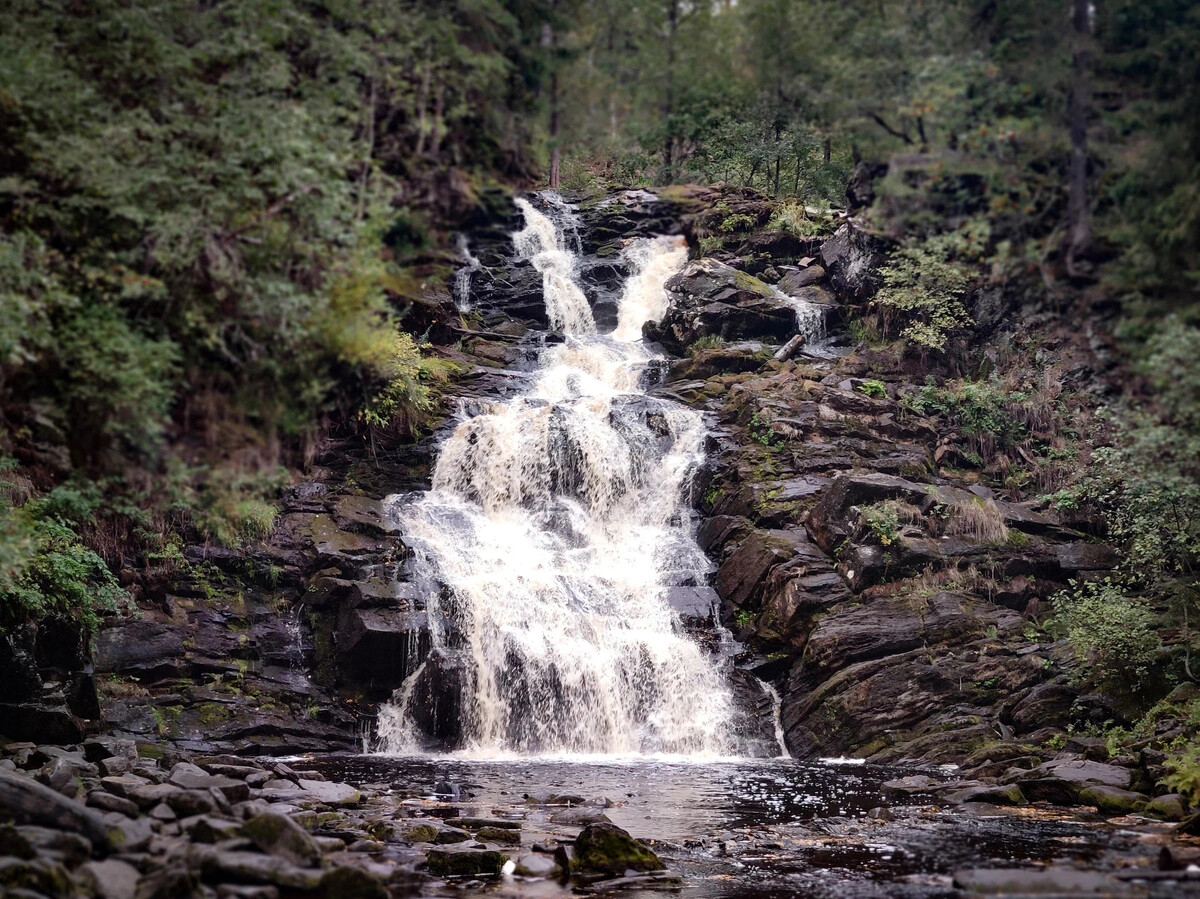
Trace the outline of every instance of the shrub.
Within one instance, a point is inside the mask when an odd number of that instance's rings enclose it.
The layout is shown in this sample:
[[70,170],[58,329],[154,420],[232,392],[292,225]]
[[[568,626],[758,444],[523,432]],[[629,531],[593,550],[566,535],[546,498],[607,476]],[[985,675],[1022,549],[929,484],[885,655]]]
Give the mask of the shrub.
[[1070,581],[1071,588],[1053,597],[1056,625],[1064,631],[1077,659],[1084,663],[1082,680],[1116,695],[1135,695],[1141,692],[1149,679],[1152,667],[1162,647],[1154,627],[1155,617],[1149,608],[1140,601],[1125,596],[1117,582],[1108,577],[1102,581],[1082,583]]
[[972,272],[960,258],[978,251],[979,238],[970,229],[908,243],[893,254],[888,265],[881,269],[883,287],[872,302],[881,314],[884,333],[891,335],[896,334],[918,346],[939,351],[944,349],[950,333],[969,325],[972,319],[961,301],[971,282]]
[[864,394],[871,397],[879,398],[883,398],[887,396],[886,385],[882,382],[875,379],[866,379],[861,384],[857,385],[857,389]]
[[96,503],[82,491],[61,486],[45,497],[28,502],[20,508],[0,507],[0,626],[13,626],[25,620],[49,616],[77,622],[85,631],[91,632],[98,626],[103,612],[118,610],[126,596],[101,557],[83,544],[74,526],[90,521]]

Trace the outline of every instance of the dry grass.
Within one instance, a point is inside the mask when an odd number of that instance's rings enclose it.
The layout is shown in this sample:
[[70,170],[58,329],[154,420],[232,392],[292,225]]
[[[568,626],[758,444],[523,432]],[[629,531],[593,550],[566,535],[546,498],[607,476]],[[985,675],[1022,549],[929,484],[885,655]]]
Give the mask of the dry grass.
[[1009,528],[1005,525],[1003,514],[992,499],[977,498],[973,501],[955,502],[948,507],[944,535],[952,537],[964,537],[980,543],[992,545],[999,545],[1007,543],[1009,538]]

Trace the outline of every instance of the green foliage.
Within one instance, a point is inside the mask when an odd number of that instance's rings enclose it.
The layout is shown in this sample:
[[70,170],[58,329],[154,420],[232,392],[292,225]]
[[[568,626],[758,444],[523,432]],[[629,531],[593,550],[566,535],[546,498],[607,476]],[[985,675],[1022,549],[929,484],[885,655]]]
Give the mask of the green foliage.
[[961,234],[948,234],[910,242],[895,252],[881,272],[883,286],[872,302],[881,314],[884,332],[901,336],[916,346],[937,351],[944,351],[949,334],[972,323],[962,300],[972,280],[972,270],[960,259],[959,250],[966,242]]
[[77,528],[92,523],[99,500],[96,490],[68,485],[57,488],[44,496],[14,507],[6,500],[0,503],[0,627],[11,627],[28,619],[49,616],[74,622],[89,633],[96,628],[105,612],[118,611],[126,597],[102,558],[82,542]]
[[1006,449],[1019,444],[1027,438],[1029,430],[1026,420],[1029,414],[1026,407],[1031,395],[1022,391],[1010,391],[994,381],[958,381],[939,387],[927,384],[905,398],[903,406],[920,415],[938,415],[946,417],[980,450],[984,461],[990,458],[997,449]]
[[861,522],[865,526],[870,537],[884,547],[890,546],[897,541],[900,535],[900,516],[895,504],[891,502],[885,502],[859,507],[859,514]]
[[1087,683],[1121,696],[1138,695],[1147,684],[1161,649],[1154,613],[1142,602],[1126,596],[1117,582],[1110,579],[1081,583],[1070,581],[1071,589],[1058,593],[1053,600],[1056,624],[1065,634],[1076,656],[1084,665],[1082,677]]
[[1193,744],[1177,752],[1168,755],[1164,763],[1169,772],[1162,782],[1172,791],[1183,795],[1190,805],[1196,805],[1200,800],[1200,744]]
[[874,379],[867,379],[857,385],[856,389],[866,395],[875,398],[885,398],[887,395],[886,385],[881,381]]

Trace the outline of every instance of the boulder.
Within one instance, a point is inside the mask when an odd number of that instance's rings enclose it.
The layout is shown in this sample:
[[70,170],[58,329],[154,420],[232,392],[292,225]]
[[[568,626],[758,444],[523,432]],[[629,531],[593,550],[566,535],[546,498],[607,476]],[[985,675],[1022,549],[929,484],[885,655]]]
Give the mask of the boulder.
[[871,299],[882,285],[879,270],[883,263],[885,244],[881,239],[862,230],[850,223],[845,223],[821,246],[821,260],[836,295],[841,299],[855,303],[863,303]]
[[691,263],[680,273],[667,282],[669,297],[668,309],[659,324],[647,324],[646,335],[680,356],[689,345],[704,337],[718,337],[724,340],[762,338],[782,343],[796,331],[796,312],[788,299],[757,278],[712,259],[702,259]]
[[97,812],[67,798],[60,793],[27,777],[0,771],[0,811],[7,817],[19,822],[24,822],[71,831],[88,838],[99,851],[106,853],[112,845],[105,821]]
[[795,296],[797,291],[803,288],[809,287],[818,283],[824,279],[826,274],[825,270],[822,266],[814,264],[807,267],[787,272],[778,283],[778,288],[790,295]]
[[429,871],[436,876],[462,876],[499,875],[508,857],[505,853],[492,849],[458,846],[440,848],[427,851],[426,858]]
[[242,825],[242,831],[261,851],[274,855],[301,866],[310,866],[318,863],[321,856],[320,850],[310,835],[299,825],[285,815],[271,812],[267,812],[251,818]]
[[426,613],[394,608],[342,608],[335,631],[339,668],[342,673],[357,680],[369,681],[379,689],[390,692],[400,685],[406,675],[416,668],[428,650],[430,641]]
[[593,823],[584,828],[575,841],[573,868],[581,873],[597,873],[615,877],[623,876],[629,870],[640,872],[661,870],[665,867],[654,852],[631,837],[628,832],[610,823]]

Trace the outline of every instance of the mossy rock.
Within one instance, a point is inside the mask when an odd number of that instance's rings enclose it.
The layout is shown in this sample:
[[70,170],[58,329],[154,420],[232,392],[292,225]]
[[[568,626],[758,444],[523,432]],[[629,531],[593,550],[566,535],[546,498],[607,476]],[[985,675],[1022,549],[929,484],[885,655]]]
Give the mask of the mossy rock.
[[1145,810],[1149,799],[1143,794],[1103,785],[1093,785],[1080,789],[1079,800],[1083,803],[1096,806],[1101,813],[1112,815],[1124,815]]
[[621,876],[628,870],[643,872],[662,870],[664,866],[656,854],[630,836],[628,832],[612,824],[598,823],[585,827],[576,840],[574,866],[581,873],[601,873],[616,877]]
[[432,824],[419,824],[405,829],[402,835],[404,840],[414,843],[422,842],[427,843],[431,843],[435,841],[439,832],[437,827]]
[[322,855],[314,839],[298,824],[284,815],[272,812],[264,812],[245,822],[242,827],[244,835],[256,844],[260,850],[301,866],[316,864]]
[[521,841],[520,831],[492,826],[479,827],[475,832],[476,839],[480,841],[519,845]]
[[436,876],[465,876],[498,875],[508,858],[505,853],[495,850],[455,849],[435,849],[428,852],[426,857],[429,871]]

